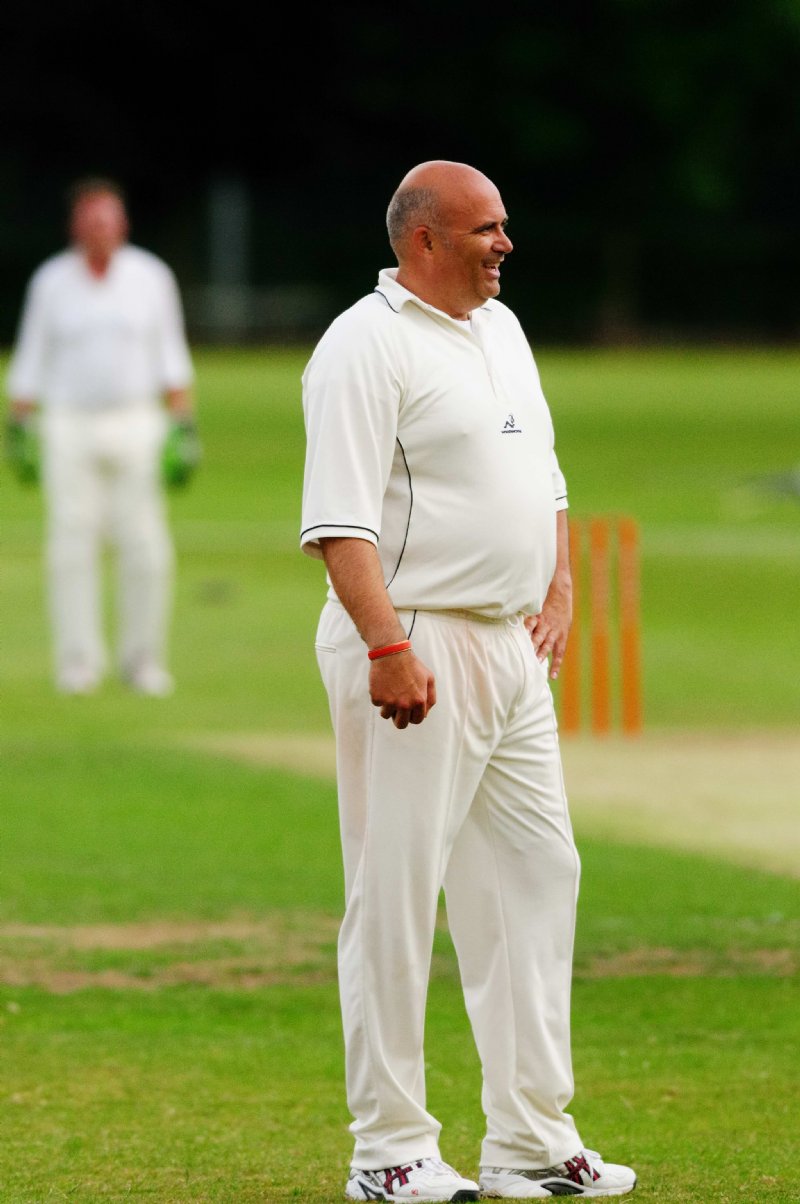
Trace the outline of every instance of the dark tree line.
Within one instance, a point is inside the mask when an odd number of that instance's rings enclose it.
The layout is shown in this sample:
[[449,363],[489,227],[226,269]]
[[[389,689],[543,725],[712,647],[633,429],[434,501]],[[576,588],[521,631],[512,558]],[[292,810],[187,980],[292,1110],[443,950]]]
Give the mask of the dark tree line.
[[337,6],[213,7],[149,0],[110,6],[86,0],[59,7],[36,0],[0,16],[6,62],[0,85],[5,131],[0,147],[0,340],[11,338],[25,280],[34,265],[63,241],[65,186],[77,175],[95,171],[118,176],[128,187],[136,240],[167,257],[188,290],[209,281],[207,195],[215,179],[243,180],[253,201],[248,282],[263,289],[316,285],[332,313],[370,289],[379,268],[392,262],[382,221],[390,192],[410,165],[432,156],[467,160],[488,173],[504,193],[516,246],[502,293],[537,339],[611,341],[644,338],[794,338],[800,331],[800,170],[800,0],[608,0],[517,3],[494,9],[459,3],[384,5],[362,0]]

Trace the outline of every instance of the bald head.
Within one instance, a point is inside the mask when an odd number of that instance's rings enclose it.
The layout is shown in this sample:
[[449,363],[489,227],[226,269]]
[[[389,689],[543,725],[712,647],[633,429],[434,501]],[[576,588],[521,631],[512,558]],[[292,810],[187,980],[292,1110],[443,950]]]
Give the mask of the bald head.
[[404,176],[391,199],[387,213],[387,227],[390,244],[399,262],[407,255],[411,232],[416,228],[422,226],[445,230],[452,219],[452,215],[466,197],[487,190],[497,195],[497,191],[491,181],[482,173],[467,164],[445,160],[432,160],[417,165]]
[[500,292],[500,266],[512,246],[505,229],[508,218],[498,189],[483,173],[466,164],[443,160],[420,163],[405,175],[395,192],[387,211],[387,225],[390,241],[398,261],[397,282],[424,301],[452,317],[463,318]]

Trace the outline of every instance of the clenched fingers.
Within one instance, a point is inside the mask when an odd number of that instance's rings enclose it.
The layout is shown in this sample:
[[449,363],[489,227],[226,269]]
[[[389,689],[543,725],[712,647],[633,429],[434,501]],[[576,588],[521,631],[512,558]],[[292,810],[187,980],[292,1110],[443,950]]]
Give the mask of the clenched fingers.
[[382,718],[391,720],[397,728],[404,729],[410,724],[420,724],[436,701],[435,683],[432,673],[411,652],[374,661],[370,671],[370,695],[373,705],[379,707]]

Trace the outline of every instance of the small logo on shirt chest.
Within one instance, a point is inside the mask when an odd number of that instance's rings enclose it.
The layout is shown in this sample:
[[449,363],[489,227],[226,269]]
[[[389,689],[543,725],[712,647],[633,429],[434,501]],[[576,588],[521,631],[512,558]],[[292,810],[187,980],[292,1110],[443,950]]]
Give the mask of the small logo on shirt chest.
[[509,413],[501,432],[503,434],[513,434],[522,433],[522,428],[518,427],[513,414]]

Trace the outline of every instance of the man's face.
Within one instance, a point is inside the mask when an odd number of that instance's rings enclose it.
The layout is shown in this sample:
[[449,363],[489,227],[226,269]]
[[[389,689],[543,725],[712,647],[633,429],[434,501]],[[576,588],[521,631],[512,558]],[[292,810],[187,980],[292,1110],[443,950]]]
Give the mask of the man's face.
[[83,249],[89,258],[107,258],[127,239],[128,223],[124,205],[115,194],[99,192],[86,195],[77,202],[73,210],[70,229],[72,240]]
[[451,316],[464,316],[500,293],[500,265],[513,246],[504,229],[508,219],[498,191],[490,181],[479,179],[458,191],[453,190],[444,208],[445,216],[442,228],[433,232],[442,297],[447,297]]

